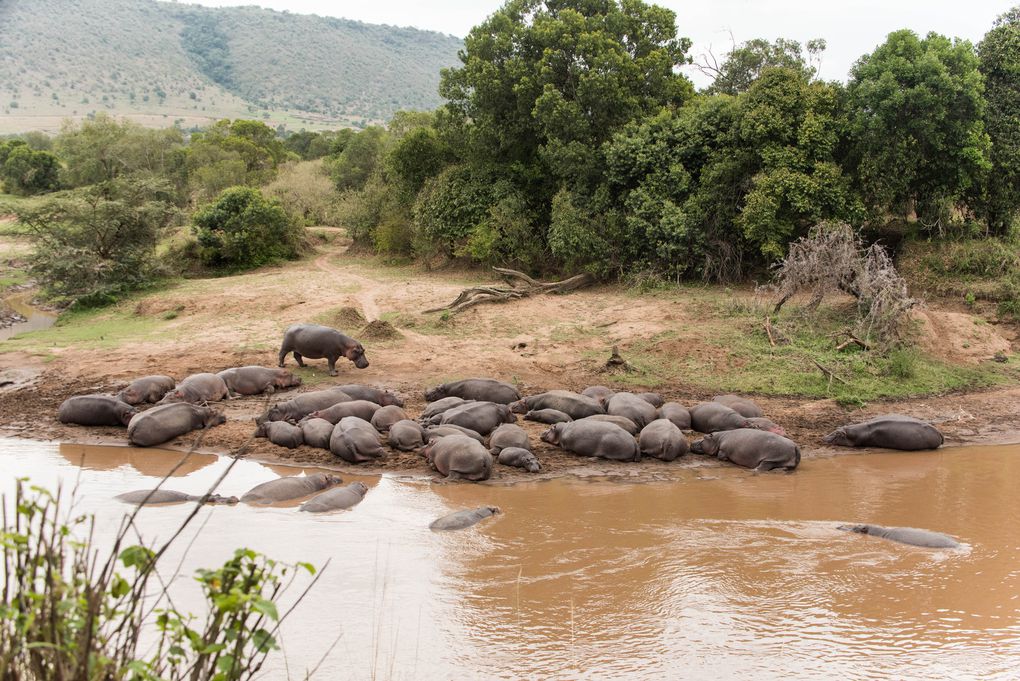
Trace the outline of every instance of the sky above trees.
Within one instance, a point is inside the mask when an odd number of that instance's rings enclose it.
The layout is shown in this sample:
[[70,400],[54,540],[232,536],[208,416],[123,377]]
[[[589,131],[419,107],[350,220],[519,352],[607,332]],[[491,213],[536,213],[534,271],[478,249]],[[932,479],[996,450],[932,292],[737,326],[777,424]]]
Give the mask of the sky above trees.
[[[907,27],[921,35],[933,31],[978,42],[997,17],[1015,4],[1017,0],[895,0],[847,0],[841,3],[819,2],[815,0],[719,0],[696,2],[689,0],[659,0],[658,4],[674,10],[678,17],[679,35],[689,37],[695,42],[690,54],[696,56],[710,49],[718,56],[729,51],[732,37],[737,43],[754,38],[790,38],[803,43],[812,38],[824,38],[828,45],[820,69],[822,78],[845,80],[854,61],[875,48],[893,31]],[[462,36],[503,4],[501,0],[442,0],[425,4],[417,0],[375,0],[369,3],[346,0],[191,0],[207,6],[259,5],[277,10],[335,16],[367,22],[416,27]],[[698,86],[708,85],[709,80],[690,68],[688,74]]]

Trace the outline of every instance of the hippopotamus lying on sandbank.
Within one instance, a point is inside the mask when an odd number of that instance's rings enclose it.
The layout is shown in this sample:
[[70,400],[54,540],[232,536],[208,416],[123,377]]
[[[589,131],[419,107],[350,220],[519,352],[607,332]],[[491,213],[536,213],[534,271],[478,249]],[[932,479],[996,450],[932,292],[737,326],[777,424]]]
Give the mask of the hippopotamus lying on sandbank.
[[335,425],[323,419],[309,419],[301,420],[298,425],[301,428],[303,443],[309,446],[321,449],[329,449],[329,441],[335,426]]
[[425,398],[427,402],[433,402],[449,396],[459,397],[465,400],[492,402],[500,404],[510,404],[521,399],[520,393],[515,387],[507,383],[487,378],[471,378],[439,385],[426,391]]
[[650,456],[665,461],[672,461],[688,452],[688,443],[681,430],[673,423],[666,419],[656,419],[651,422],[640,431],[638,443],[640,451],[643,456]]
[[351,400],[338,402],[329,407],[311,412],[307,417],[324,419],[334,424],[346,417],[355,416],[366,421],[370,420],[381,407],[376,403],[365,400]]
[[750,427],[746,417],[727,406],[717,402],[706,402],[697,405],[690,409],[691,422],[693,429],[701,433],[709,433],[746,428]]
[[378,433],[368,422],[358,418],[349,416],[344,418],[336,425],[330,438],[329,447],[331,453],[350,463],[361,463],[378,459],[384,457],[386,453],[380,442]]
[[691,430],[691,415],[687,408],[676,402],[667,402],[659,407],[657,415],[659,419],[667,419],[682,430]]
[[557,423],[568,422],[574,420],[570,415],[555,409],[547,409],[534,410],[528,411],[524,416],[524,420],[547,424],[550,425]]
[[524,413],[537,410],[552,409],[567,414],[573,419],[580,419],[592,415],[606,413],[604,408],[596,399],[564,390],[553,390],[541,394],[528,396],[511,404],[511,409],[516,413]]
[[224,382],[231,393],[244,396],[264,394],[272,394],[276,391],[302,385],[302,379],[296,376],[289,371],[282,369],[257,366],[244,366],[221,371],[217,374]]
[[732,394],[714,396],[713,401],[729,407],[743,416],[751,418],[764,416],[764,411],[754,402],[746,398]]
[[799,465],[801,458],[800,448],[792,441],[774,433],[748,428],[714,432],[692,443],[689,450],[695,453],[714,456],[721,460],[727,460],[741,466],[761,472],[777,469],[792,471]]
[[276,445],[292,449],[296,448],[304,444],[303,429],[286,421],[270,421],[258,424],[255,433],[255,437],[262,438],[266,438],[271,442]]
[[541,465],[535,454],[528,449],[517,447],[505,447],[499,451],[497,459],[498,463],[508,466],[522,468],[532,473],[538,473],[541,469]]
[[615,424],[586,418],[576,421],[556,424],[541,434],[542,441],[558,446],[570,452],[584,456],[596,457],[620,461],[638,461],[641,456],[633,436]]
[[631,393],[619,392],[610,397],[606,404],[606,413],[613,416],[621,416],[630,420],[640,429],[657,419],[657,409],[645,399]]
[[484,436],[489,434],[503,423],[514,423],[516,418],[507,405],[498,403],[477,401],[472,401],[453,408],[434,416],[427,422],[431,425],[457,425],[474,431]]
[[485,440],[482,435],[471,429],[453,424],[443,424],[445,425],[430,426],[426,428],[426,433],[427,439],[434,438],[444,437],[452,435],[463,435],[471,438],[484,445]]
[[472,526],[484,519],[501,512],[499,508],[494,506],[484,506],[478,508],[454,512],[437,519],[430,524],[430,529],[436,531],[443,531],[464,529]]
[[912,417],[894,414],[876,417],[858,424],[842,426],[823,438],[825,443],[851,447],[875,447],[908,451],[936,449],[944,443],[943,435],[931,424]]
[[181,403],[180,402],[195,404],[226,399],[230,398],[230,392],[225,382],[219,375],[210,373],[197,373],[189,376],[179,383],[175,389],[165,394],[159,404]]
[[292,352],[297,365],[304,368],[304,358],[315,359],[327,359],[329,376],[337,376],[336,363],[340,357],[345,357],[352,361],[358,369],[368,368],[369,363],[365,356],[365,350],[361,343],[343,334],[335,329],[315,324],[299,323],[286,328],[279,354],[278,367],[284,367],[287,354]]
[[346,384],[334,388],[344,392],[349,395],[355,400],[364,400],[372,402],[384,407],[388,406],[403,407],[405,402],[401,397],[387,390],[361,384]]
[[327,408],[339,403],[353,400],[348,394],[338,389],[328,389],[299,394],[288,400],[277,404],[270,408],[258,421],[299,421],[313,412]]
[[464,435],[450,435],[436,439],[431,439],[422,452],[431,466],[448,480],[462,479],[472,481],[480,481],[488,479],[491,475],[493,464],[493,457],[483,444]]
[[176,382],[172,377],[161,375],[153,375],[139,378],[134,380],[118,394],[118,398],[127,403],[133,405],[145,403],[155,403],[161,400],[167,393],[175,388]]
[[368,490],[367,486],[361,482],[354,482],[342,487],[334,487],[301,504],[299,511],[318,513],[352,508],[363,500]]
[[246,503],[264,505],[289,501],[296,499],[340,485],[343,481],[340,477],[328,474],[319,473],[306,476],[295,476],[285,477],[259,484],[248,491],[241,497],[241,501]]
[[196,502],[208,504],[237,504],[239,499],[235,496],[224,497],[218,494],[193,495],[171,490],[156,489],[133,491],[116,496],[115,498],[126,503],[139,505],[179,503],[184,502]]
[[526,431],[518,425],[506,423],[501,425],[494,430],[489,437],[487,442],[490,452],[494,456],[498,456],[503,449],[514,447],[531,451],[531,447],[528,435]]
[[370,418],[371,425],[380,431],[387,432],[393,424],[408,419],[402,408],[394,405],[388,405],[380,408],[373,413]]
[[424,428],[418,422],[407,419],[397,422],[390,426],[388,433],[388,444],[395,449],[402,451],[412,451],[420,448],[424,446],[426,438],[426,433]]
[[89,426],[126,426],[137,412],[135,408],[115,397],[107,395],[85,395],[68,398],[60,406],[58,412],[58,418],[61,423]]
[[224,423],[226,419],[222,413],[210,408],[182,402],[157,406],[147,411],[136,414],[128,424],[128,439],[131,444],[139,446],[151,446],[163,443],[197,429],[206,428]]
[[916,528],[902,527],[886,527],[868,524],[858,524],[854,525],[841,525],[836,529],[874,536],[914,546],[929,548],[958,548],[962,545],[951,536],[941,533]]

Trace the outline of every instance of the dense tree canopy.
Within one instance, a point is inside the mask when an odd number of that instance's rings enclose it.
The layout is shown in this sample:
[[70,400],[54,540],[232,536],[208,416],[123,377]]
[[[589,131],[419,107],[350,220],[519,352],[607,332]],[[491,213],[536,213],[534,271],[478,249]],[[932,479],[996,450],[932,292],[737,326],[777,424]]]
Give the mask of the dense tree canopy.
[[1020,206],[1020,5],[999,17],[992,30],[988,32],[979,47],[980,69],[984,77],[987,106],[985,116],[986,129],[992,143],[990,157],[992,168],[984,185],[984,214],[991,229],[1000,234],[1008,231]]

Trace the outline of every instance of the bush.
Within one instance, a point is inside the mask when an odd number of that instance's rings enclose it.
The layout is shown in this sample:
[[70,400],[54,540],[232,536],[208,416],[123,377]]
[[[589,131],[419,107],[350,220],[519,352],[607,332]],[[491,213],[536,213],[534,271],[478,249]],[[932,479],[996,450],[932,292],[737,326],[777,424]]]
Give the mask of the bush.
[[301,231],[278,201],[266,199],[259,190],[249,187],[234,187],[224,191],[215,202],[196,212],[193,217],[194,229],[200,243],[203,262],[209,265],[240,269],[254,268],[282,258],[297,257]]
[[333,185],[325,172],[322,160],[284,164],[279,168],[277,179],[264,187],[264,191],[267,196],[278,200],[287,211],[305,225],[337,225],[336,201],[337,196]]
[[1,154],[5,159],[0,165],[0,177],[3,181],[6,191],[13,194],[30,195],[53,191],[59,188],[59,175],[60,165],[58,159],[48,151],[35,151],[24,143],[11,146],[7,152]]

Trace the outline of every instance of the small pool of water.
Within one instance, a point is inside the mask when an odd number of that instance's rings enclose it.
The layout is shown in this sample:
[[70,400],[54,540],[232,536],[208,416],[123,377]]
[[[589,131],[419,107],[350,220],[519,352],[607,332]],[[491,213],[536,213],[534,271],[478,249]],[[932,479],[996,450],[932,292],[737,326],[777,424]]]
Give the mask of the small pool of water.
[[33,294],[28,292],[16,294],[4,299],[4,303],[13,310],[26,318],[25,322],[16,323],[6,328],[0,328],[0,340],[4,340],[19,334],[48,328],[54,325],[57,319],[57,314],[33,307],[30,303]]

